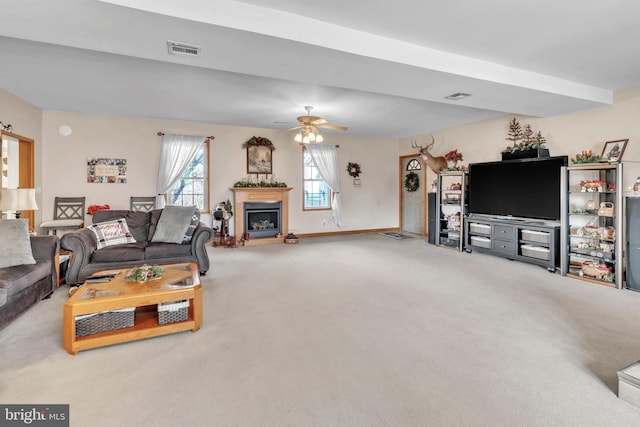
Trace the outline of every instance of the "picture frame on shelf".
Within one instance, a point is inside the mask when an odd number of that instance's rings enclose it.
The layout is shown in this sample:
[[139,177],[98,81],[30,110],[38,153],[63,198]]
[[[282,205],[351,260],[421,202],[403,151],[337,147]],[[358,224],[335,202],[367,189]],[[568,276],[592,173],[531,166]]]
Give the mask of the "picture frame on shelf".
[[602,161],[616,163],[621,161],[629,139],[620,139],[622,140],[617,140],[605,142],[602,153]]

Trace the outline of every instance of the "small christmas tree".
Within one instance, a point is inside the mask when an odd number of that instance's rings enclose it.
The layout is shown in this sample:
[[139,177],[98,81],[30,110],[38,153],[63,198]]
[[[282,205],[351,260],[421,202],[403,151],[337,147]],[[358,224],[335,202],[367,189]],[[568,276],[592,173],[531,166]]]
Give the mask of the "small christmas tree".
[[513,145],[514,147],[518,145],[517,142],[523,138],[523,134],[522,129],[517,119],[515,117],[509,122],[509,127],[507,140],[513,141]]
[[533,148],[544,148],[544,144],[546,143],[546,138],[542,135],[540,131],[538,131],[533,138]]
[[534,132],[529,124],[526,124],[524,130],[522,134],[522,140],[526,147],[534,143]]

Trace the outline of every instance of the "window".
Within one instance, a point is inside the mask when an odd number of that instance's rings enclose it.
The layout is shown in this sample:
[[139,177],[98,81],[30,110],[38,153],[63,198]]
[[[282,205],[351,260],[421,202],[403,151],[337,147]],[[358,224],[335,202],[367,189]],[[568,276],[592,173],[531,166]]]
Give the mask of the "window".
[[208,190],[209,184],[208,180],[209,170],[209,139],[207,139],[201,149],[194,158],[181,177],[167,194],[168,204],[172,205],[187,206],[197,206],[201,212],[209,212]]
[[420,170],[422,169],[421,166],[420,162],[416,159],[411,159],[413,160],[410,160],[406,167],[406,171],[411,171]]
[[303,201],[303,210],[310,210],[331,209],[331,191],[329,187],[321,177],[319,172],[311,156],[303,148],[304,158],[303,185],[304,190]]

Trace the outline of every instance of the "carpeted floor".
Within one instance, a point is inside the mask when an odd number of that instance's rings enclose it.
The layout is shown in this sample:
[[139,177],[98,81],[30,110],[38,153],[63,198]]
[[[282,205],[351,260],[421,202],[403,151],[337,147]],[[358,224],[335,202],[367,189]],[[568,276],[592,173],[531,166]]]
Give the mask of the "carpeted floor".
[[411,239],[417,237],[414,235],[398,232],[384,232],[378,234],[380,235],[398,240]]
[[86,351],[72,357],[62,349],[62,307],[67,289],[62,287],[51,299],[42,301],[0,333],[0,403],[70,403],[71,426],[553,426],[640,426],[640,410],[618,399],[616,372],[640,359],[640,294],[603,287],[549,273],[543,268],[475,253],[459,253],[428,245],[423,238],[404,240],[384,239],[374,234],[300,239],[299,245],[272,245],[210,250],[212,269],[204,279],[204,322],[201,330]]

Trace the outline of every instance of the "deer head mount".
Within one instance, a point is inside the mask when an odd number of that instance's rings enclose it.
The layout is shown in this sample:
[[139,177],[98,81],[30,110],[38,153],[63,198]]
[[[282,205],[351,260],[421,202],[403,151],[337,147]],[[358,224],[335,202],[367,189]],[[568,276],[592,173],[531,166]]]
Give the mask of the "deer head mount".
[[447,168],[448,163],[444,156],[435,157],[429,152],[435,144],[435,140],[433,136],[431,136],[432,142],[425,146],[419,145],[412,139],[412,148],[419,148],[419,153],[425,162],[435,173],[439,173],[443,169]]

